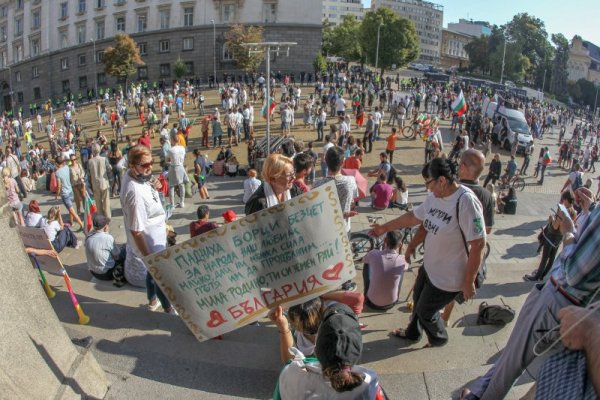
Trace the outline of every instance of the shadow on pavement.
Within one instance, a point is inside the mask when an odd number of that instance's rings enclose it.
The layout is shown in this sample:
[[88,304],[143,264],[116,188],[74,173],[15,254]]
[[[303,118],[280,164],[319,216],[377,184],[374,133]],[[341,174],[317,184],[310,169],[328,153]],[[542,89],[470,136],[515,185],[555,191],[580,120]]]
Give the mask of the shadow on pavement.
[[494,235],[508,235],[518,237],[526,237],[530,236],[541,228],[548,220],[542,220],[536,221],[528,222],[505,229],[494,230]]
[[523,243],[519,244],[516,244],[506,250],[506,254],[501,256],[502,259],[514,259],[512,258],[523,259],[529,258],[535,256],[538,245],[537,243]]

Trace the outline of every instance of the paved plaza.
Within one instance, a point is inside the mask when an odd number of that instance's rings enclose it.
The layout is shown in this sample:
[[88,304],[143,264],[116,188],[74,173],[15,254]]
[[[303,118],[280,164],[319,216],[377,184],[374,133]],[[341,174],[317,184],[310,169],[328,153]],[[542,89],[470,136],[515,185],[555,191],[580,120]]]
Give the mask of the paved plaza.
[[[57,296],[50,301],[68,333],[74,339],[93,338],[82,347],[82,351],[92,351],[112,383],[106,399],[146,398],[151,399],[206,399],[271,398],[281,367],[277,329],[267,319],[225,335],[225,340],[199,343],[178,317],[146,310],[146,290],[126,286],[118,288],[107,282],[93,280],[88,272],[83,249],[66,248],[61,254],[82,307],[91,320],[89,325],[79,325],[62,278],[49,275],[50,284],[56,289]],[[483,373],[496,360],[512,329],[512,323],[504,327],[479,326],[476,322],[479,303],[483,301],[499,305],[501,299],[518,311],[533,284],[522,280],[522,276],[536,267],[538,262],[536,237],[557,200],[567,173],[551,165],[547,170],[545,184],[539,187],[530,176],[523,192],[518,193],[517,215],[496,215],[495,226],[489,240],[491,246],[488,279],[473,301],[456,307],[450,321],[449,343],[441,348],[423,348],[426,340],[413,344],[389,336],[390,330],[407,324],[409,315],[405,300],[414,281],[418,265],[413,265],[405,277],[401,291],[402,304],[386,312],[373,312],[366,307],[359,319],[367,326],[363,333],[364,348],[361,363],[377,372],[390,399],[455,399],[463,385]],[[394,158],[394,166],[409,185],[409,201],[417,205],[424,200],[425,190],[420,172],[424,157],[423,142],[400,139]],[[211,219],[222,223],[221,213],[229,208],[243,216],[242,192],[243,178],[211,177],[207,185],[212,198],[202,202],[211,206]],[[182,209],[177,209],[169,221],[178,234],[178,244],[189,238],[188,225],[194,218],[200,201],[196,193]],[[388,220],[400,215],[398,209],[372,212],[366,199],[361,202],[358,215],[352,222],[353,231],[368,230],[367,216],[377,214]],[[119,244],[126,240],[119,199],[111,199],[112,215],[111,232]],[[385,150],[385,140],[375,142],[373,153],[366,155],[362,170],[363,175],[378,164],[378,153]],[[97,128],[93,107],[88,107],[76,117],[86,126],[86,135],[94,135]],[[307,142],[316,138],[315,130],[301,128],[301,113],[297,113],[292,135]],[[533,384],[524,375],[511,393],[508,399],[520,399]],[[549,144],[553,157],[557,158],[557,134],[552,133],[536,144],[536,150]],[[48,194],[35,193],[31,197],[39,200],[43,210],[60,203]],[[449,121],[442,121],[441,127],[447,152],[455,135],[449,131]],[[126,134],[138,136],[141,130],[132,112]],[[192,127],[190,151],[199,143],[199,125]],[[216,92],[206,92],[208,110],[214,109],[217,101]],[[233,150],[244,165],[246,161],[246,146],[242,144]],[[257,103],[258,136],[264,133]],[[198,110],[188,109],[185,114],[192,120],[198,116]],[[360,269],[355,280],[363,290]],[[303,87],[303,96],[312,92],[312,88]],[[508,159],[508,152],[501,151],[503,163]],[[187,153],[187,168],[191,167],[191,154]],[[208,154],[213,161],[217,150],[211,150]],[[389,127],[383,127],[383,138],[389,133]],[[354,131],[359,137],[363,134],[353,126]],[[276,122],[273,134],[279,135]],[[154,149],[159,149],[155,138]],[[533,173],[534,165],[527,172]]]

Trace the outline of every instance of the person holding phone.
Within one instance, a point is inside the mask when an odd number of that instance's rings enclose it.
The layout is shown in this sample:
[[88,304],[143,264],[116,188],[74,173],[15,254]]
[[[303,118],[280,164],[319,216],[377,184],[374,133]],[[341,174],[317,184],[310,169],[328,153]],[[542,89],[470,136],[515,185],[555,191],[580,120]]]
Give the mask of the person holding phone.
[[[553,213],[549,218],[547,223],[538,237],[542,251],[542,256],[538,268],[531,273],[523,276],[524,281],[539,281],[543,280],[553,264],[559,247],[563,237],[560,231],[560,220],[557,215],[557,211],[553,209]],[[560,209],[564,215],[568,215],[573,221],[576,217],[576,213],[573,207],[574,199],[573,194],[569,191],[564,191],[561,196],[559,206],[556,210]]]

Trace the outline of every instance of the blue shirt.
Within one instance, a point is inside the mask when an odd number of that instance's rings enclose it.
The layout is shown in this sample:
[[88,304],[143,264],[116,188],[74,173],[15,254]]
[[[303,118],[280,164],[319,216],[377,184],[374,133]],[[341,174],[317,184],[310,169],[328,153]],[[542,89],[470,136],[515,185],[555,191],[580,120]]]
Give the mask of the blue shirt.
[[57,180],[59,180],[61,185],[61,191],[60,196],[67,196],[73,193],[70,178],[70,171],[68,166],[64,165],[62,168],[57,169],[55,173]]
[[517,164],[516,161],[511,159],[511,160],[508,161],[507,166],[508,175],[510,176],[514,176],[516,173],[517,168]]

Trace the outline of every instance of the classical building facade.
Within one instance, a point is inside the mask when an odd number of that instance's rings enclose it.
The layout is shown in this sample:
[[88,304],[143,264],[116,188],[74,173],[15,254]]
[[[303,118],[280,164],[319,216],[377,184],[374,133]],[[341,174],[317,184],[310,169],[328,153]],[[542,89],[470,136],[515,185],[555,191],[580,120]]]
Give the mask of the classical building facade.
[[490,26],[488,22],[480,21],[476,21],[464,19],[460,18],[458,23],[448,23],[448,30],[469,35],[473,37],[479,38],[481,36],[490,36],[492,31]]
[[460,32],[455,32],[449,29],[444,29],[442,32],[442,40],[441,63],[442,68],[449,68],[453,67],[462,68],[469,66],[469,56],[465,50],[465,46],[471,42],[474,37]]
[[584,40],[579,36],[574,36],[571,42],[569,53],[569,58],[567,64],[568,79],[571,80],[576,81],[583,78],[600,85],[600,48],[592,43]]
[[420,53],[417,62],[422,63],[436,65],[440,65],[441,60],[441,56],[440,52],[442,36],[443,16],[443,6],[430,2],[419,0],[372,0],[372,9],[375,10],[380,7],[387,7],[401,16],[411,20],[414,22],[420,43]]
[[130,34],[138,44],[144,63],[130,79],[169,82],[174,78],[173,65],[179,58],[189,66],[186,77],[197,78],[206,84],[216,64],[217,76],[220,81],[224,73],[239,73],[230,52],[226,48],[224,35],[232,24],[262,25],[265,29],[264,40],[297,42],[298,46],[291,48],[287,58],[283,53],[271,57],[271,69],[276,72],[311,72],[314,59],[321,46],[322,0],[187,0],[181,1],[151,0],[0,0],[0,100],[7,108],[11,104],[25,104],[62,96],[67,93],[77,93],[100,87],[116,85],[116,79],[105,74],[102,62],[103,50],[113,44],[114,35],[122,32]]
[[323,22],[327,21],[335,25],[340,24],[346,15],[352,15],[358,21],[362,21],[364,13],[364,9],[361,0],[323,0],[322,15]]

